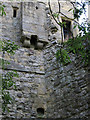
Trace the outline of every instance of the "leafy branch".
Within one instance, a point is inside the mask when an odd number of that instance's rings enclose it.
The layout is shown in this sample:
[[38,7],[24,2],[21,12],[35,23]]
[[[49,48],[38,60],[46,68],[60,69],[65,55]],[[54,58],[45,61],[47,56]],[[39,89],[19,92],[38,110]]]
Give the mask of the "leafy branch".
[[[86,26],[87,26],[86,22],[85,22],[81,24],[80,25],[78,21],[77,20],[81,17],[79,16],[83,15],[81,14],[86,12],[85,8],[86,4],[86,2],[80,2],[82,3],[69,1],[73,7],[74,8],[70,8],[68,12],[72,11],[73,9],[73,14],[74,18],[72,18],[74,19],[70,18],[62,12],[61,11],[61,5],[59,0],[57,0],[58,4],[58,12],[54,13],[53,12],[51,8],[50,0],[48,2],[50,12],[52,17],[56,23],[60,26],[61,30],[61,34],[62,38],[60,48],[61,49],[56,52],[56,57],[58,61],[64,65],[65,65],[71,62],[69,55],[70,51],[71,52],[81,57],[82,58],[82,62],[84,62],[87,66],[89,62],[88,58],[90,57],[89,54],[90,54],[89,50],[89,47],[88,47],[90,43],[89,40],[90,31],[88,31],[88,34],[87,31],[88,30],[90,30],[90,25],[89,23],[87,28]],[[73,29],[77,28],[75,27],[78,26],[80,32],[79,36],[76,37],[68,40],[66,43],[63,43],[63,36],[62,29],[64,25],[65,27],[65,23],[61,22],[60,23],[59,16],[62,15],[69,20],[70,20],[74,21],[75,25]],[[83,31],[83,36],[81,36],[81,35]],[[64,45],[68,47],[64,48]],[[79,8],[76,7],[79,6]]]
[[6,17],[5,6],[5,4],[4,6],[1,2],[0,5],[0,16],[1,16],[5,15]]
[[66,65],[70,63],[71,63],[71,59],[70,58],[69,53],[72,53],[76,55],[77,56],[81,57],[82,59],[82,61],[80,61],[86,65],[89,65],[90,53],[90,49],[89,44],[90,46],[90,40],[89,42],[90,38],[90,33],[89,33],[85,34],[85,35],[81,37],[82,36],[77,36],[76,38],[70,39],[66,42],[64,43],[65,47],[66,48],[62,48],[60,53],[59,49],[56,53],[56,57],[57,61],[58,61],[64,65]]
[[[3,112],[8,111],[9,112],[8,104],[10,104],[14,101],[13,100],[10,94],[9,90],[10,88],[15,89],[16,89],[16,85],[14,80],[13,79],[15,76],[17,79],[18,75],[16,71],[12,71],[10,72],[4,72],[2,76],[2,89],[1,87],[2,95],[2,108]],[[11,64],[6,60],[4,58],[4,54],[8,53],[6,54],[10,55],[14,55],[16,50],[19,48],[18,45],[17,45],[13,42],[9,40],[5,41],[7,40],[3,40],[1,41],[0,42],[0,49],[2,53],[3,58],[1,60],[0,58],[0,62],[2,66],[3,72],[5,70],[5,66],[9,64]]]

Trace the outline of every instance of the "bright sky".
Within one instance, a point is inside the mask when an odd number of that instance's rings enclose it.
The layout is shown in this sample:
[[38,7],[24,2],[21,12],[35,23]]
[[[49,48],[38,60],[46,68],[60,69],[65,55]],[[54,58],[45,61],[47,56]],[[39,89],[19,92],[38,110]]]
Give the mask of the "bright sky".
[[[80,23],[83,22],[83,18],[88,18],[88,5],[86,5],[86,14],[82,14],[80,18],[80,22],[79,20]],[[77,2],[81,2],[82,1],[83,2],[87,0],[76,0]]]

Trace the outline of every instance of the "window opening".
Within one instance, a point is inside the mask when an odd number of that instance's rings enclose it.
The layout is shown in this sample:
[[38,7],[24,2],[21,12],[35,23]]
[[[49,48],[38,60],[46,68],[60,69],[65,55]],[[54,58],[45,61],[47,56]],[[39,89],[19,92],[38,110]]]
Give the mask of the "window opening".
[[17,10],[15,8],[13,11],[13,17],[16,17],[17,13]]
[[13,17],[16,18],[17,16],[17,11],[18,7],[13,7]]
[[13,17],[16,17],[17,12],[14,8],[13,13]]
[[64,39],[67,40],[68,40],[68,39],[73,37],[73,35],[71,31],[71,22],[67,20],[63,20],[61,21],[66,23],[65,26],[63,26]]
[[43,116],[44,114],[44,109],[42,108],[37,108],[38,117],[39,116]]
[[36,6],[36,9],[38,9],[38,6]]

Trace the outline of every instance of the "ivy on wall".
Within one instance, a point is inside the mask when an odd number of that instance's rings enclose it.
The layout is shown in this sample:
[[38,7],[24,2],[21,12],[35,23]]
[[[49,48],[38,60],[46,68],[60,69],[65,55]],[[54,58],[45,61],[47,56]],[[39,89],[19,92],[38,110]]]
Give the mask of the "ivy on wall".
[[2,56],[3,58],[0,59],[0,63],[2,63],[0,65],[2,66],[2,70],[4,71],[4,74],[2,74],[2,85],[0,89],[2,93],[2,108],[3,112],[8,111],[9,113],[9,109],[8,104],[12,104],[13,100],[12,96],[10,94],[9,89],[11,88],[16,89],[16,83],[13,78],[16,77],[16,78],[19,77],[16,71],[11,71],[7,72],[9,71],[5,72],[4,69],[5,70],[7,65],[11,63],[6,60],[5,61],[3,55],[4,56],[6,54],[10,55],[14,55],[15,53],[15,49],[16,51],[19,47],[13,42],[9,40],[8,41],[4,40],[1,40],[0,43],[0,49],[1,51],[0,52],[2,52]]
[[4,9],[5,8],[5,4],[4,6],[1,2],[0,5],[0,16],[6,15],[6,13]]
[[16,89],[16,84],[14,80],[13,81],[13,77],[19,77],[17,73],[18,72],[13,71],[12,72],[8,72],[3,75],[2,76],[2,102],[3,100],[2,104],[2,108],[3,112],[8,111],[9,112],[8,104],[11,104],[13,102],[13,98],[11,96],[9,91],[8,90],[12,87],[14,89]]

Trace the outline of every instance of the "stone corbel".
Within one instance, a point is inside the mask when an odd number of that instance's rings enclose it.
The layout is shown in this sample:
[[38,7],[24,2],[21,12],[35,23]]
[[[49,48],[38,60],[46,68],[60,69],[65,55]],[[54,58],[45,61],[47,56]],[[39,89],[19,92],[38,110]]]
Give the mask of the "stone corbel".
[[44,41],[40,41],[38,38],[37,41],[35,44],[32,44],[31,40],[31,36],[27,37],[26,36],[22,36],[21,41],[22,42],[24,47],[29,48],[39,49],[43,49],[43,47],[44,47],[46,43],[45,44],[45,39]]
[[29,49],[30,45],[30,40],[26,40],[25,38],[23,45],[24,47],[28,47]]
[[43,49],[44,43],[38,41],[37,44],[37,48],[39,49]]

